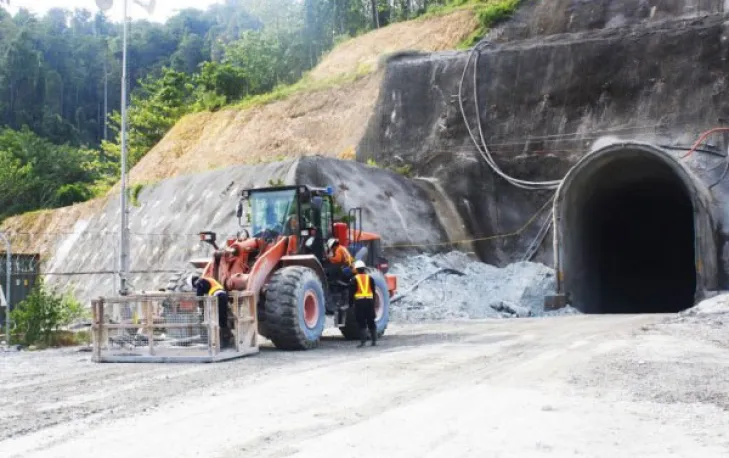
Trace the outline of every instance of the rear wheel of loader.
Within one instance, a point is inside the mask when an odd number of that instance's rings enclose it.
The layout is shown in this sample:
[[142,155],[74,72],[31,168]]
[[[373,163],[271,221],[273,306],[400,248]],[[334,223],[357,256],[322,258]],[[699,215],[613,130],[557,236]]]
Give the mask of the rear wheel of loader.
[[[375,321],[378,337],[383,336],[389,323],[390,309],[390,298],[386,280],[381,272],[376,270],[367,271],[374,280],[376,288],[375,293]],[[346,340],[359,340],[360,336],[360,332],[356,320],[356,315],[353,307],[347,310],[345,326],[340,328],[340,331]]]
[[279,270],[272,277],[266,291],[265,308],[265,318],[268,337],[277,348],[284,350],[303,350],[315,348],[318,344],[324,329],[326,312],[325,307],[325,297],[321,281],[317,274],[312,269],[301,266],[290,266]]

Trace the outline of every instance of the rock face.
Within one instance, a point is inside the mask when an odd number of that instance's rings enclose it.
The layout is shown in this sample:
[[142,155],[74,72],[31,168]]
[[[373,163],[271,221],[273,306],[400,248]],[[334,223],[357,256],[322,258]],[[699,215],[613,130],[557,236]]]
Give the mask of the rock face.
[[[209,230],[217,232],[222,239],[236,234],[238,227],[235,209],[241,189],[284,184],[332,185],[337,191],[337,202],[344,208],[363,206],[363,229],[381,234],[385,245],[444,242],[445,235],[426,193],[407,179],[392,172],[351,162],[315,157],[309,157],[296,160],[257,166],[236,166],[216,171],[177,177],[143,188],[130,214],[132,287],[136,290],[148,290],[163,287],[172,272],[185,269],[190,258],[210,256],[210,248],[201,244],[197,235],[198,231]],[[115,295],[115,266],[118,240],[119,216],[119,199],[111,199],[99,214],[76,224],[74,234],[66,238],[49,261],[47,271],[57,273],[47,277],[51,285],[72,288],[82,301],[102,295]],[[84,274],[90,271],[102,271],[102,274]]]
[[[697,13],[699,2],[575,1],[538,2],[557,9],[538,17],[555,19],[550,26],[539,26],[536,18],[518,33],[528,37],[543,33],[582,31],[493,44],[476,53],[452,52],[423,55],[398,56],[389,61],[375,114],[358,149],[358,160],[373,158],[379,163],[411,163],[417,174],[436,180],[456,207],[470,238],[487,239],[474,243],[480,259],[498,266],[519,259],[536,236],[546,213],[537,214],[553,192],[518,190],[499,177],[484,163],[467,131],[457,98],[465,66],[469,64],[462,83],[463,105],[474,135],[478,139],[476,101],[486,142],[497,163],[511,176],[538,181],[560,179],[584,154],[608,141],[637,140],[688,149],[701,132],[729,120],[729,101],[726,19],[721,13],[699,18],[654,21],[643,10],[656,7],[653,17]],[[700,154],[695,154],[697,172],[709,185],[718,172],[708,172]],[[534,260],[552,264],[552,246],[547,242]],[[722,11],[724,2],[701,2],[701,11]],[[610,23],[620,10],[629,25],[614,27]],[[710,139],[723,150],[726,144],[718,134]],[[722,184],[712,189],[715,197],[724,193]],[[532,225],[522,228],[537,213]],[[497,233],[511,236],[489,238]],[[720,223],[726,217],[715,215]],[[474,92],[474,67],[477,71]]]
[[536,0],[527,0],[508,24],[496,31],[493,35],[501,40],[515,40],[532,38],[539,36],[579,32],[607,28],[614,28],[644,23],[656,22],[679,17],[693,17],[706,14],[726,12],[726,0],[552,0],[548,2]]

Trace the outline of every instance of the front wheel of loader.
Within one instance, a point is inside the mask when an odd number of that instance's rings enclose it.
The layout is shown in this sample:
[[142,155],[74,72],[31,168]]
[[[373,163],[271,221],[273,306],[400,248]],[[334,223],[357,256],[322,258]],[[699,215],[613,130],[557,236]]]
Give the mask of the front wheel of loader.
[[[375,321],[378,337],[383,336],[389,323],[390,311],[390,298],[387,283],[382,273],[376,270],[371,270],[368,272],[372,277],[376,285],[375,296]],[[356,319],[354,307],[350,307],[347,311],[345,322],[345,326],[340,328],[340,331],[346,340],[359,340],[360,333]]]
[[315,348],[318,344],[324,329],[326,313],[325,306],[325,297],[321,281],[317,274],[312,269],[301,266],[290,266],[281,269],[273,275],[267,288],[265,303],[265,318],[268,337],[277,348],[284,350],[305,350]]

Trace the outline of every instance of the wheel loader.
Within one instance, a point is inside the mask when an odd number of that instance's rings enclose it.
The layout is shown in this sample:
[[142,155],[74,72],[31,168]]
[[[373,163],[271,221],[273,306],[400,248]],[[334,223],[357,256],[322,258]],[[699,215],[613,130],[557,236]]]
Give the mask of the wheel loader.
[[[277,348],[285,350],[305,350],[317,347],[325,327],[326,316],[331,316],[335,325],[347,340],[359,339],[359,332],[353,308],[348,307],[347,273],[328,262],[326,241],[334,237],[357,259],[364,260],[376,284],[375,299],[376,324],[378,335],[383,335],[388,325],[390,299],[396,292],[397,278],[387,273],[389,269],[388,261],[382,255],[380,235],[362,230],[362,208],[351,208],[346,216],[336,221],[332,187],[320,188],[302,185],[249,189],[242,191],[236,210],[240,230],[237,235],[226,240],[223,246],[219,246],[214,232],[200,232],[200,239],[215,249],[212,259],[194,260],[190,263],[198,270],[195,274],[214,278],[229,291],[249,291],[257,295],[259,334],[271,340]],[[168,284],[167,291],[181,291],[187,273],[179,275]]]

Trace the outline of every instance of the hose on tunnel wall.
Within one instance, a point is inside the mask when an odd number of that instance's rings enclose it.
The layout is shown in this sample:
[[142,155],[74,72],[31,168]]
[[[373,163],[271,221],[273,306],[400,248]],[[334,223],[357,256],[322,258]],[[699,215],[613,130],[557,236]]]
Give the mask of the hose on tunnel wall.
[[[480,49],[492,43],[483,40],[471,49],[464,67],[458,86],[458,94],[459,108],[468,133],[478,152],[487,164],[495,173],[514,186],[525,190],[556,190],[563,180],[535,181],[524,180],[513,177],[503,172],[493,158],[485,140],[481,119],[481,113],[478,96],[478,64],[480,56]],[[475,54],[473,73],[473,94],[474,106],[480,139],[479,143],[468,120],[463,103],[463,84],[469,67]],[[710,135],[719,132],[729,132],[729,127],[715,127],[701,134],[698,140],[693,144],[691,148],[681,159],[691,156]],[[716,184],[724,179],[729,169],[729,161],[720,179],[708,188],[713,188]]]
[[[533,190],[552,190],[557,189],[562,180],[557,180],[538,182],[518,179],[508,175],[501,170],[494,160],[486,144],[481,121],[481,114],[479,106],[477,80],[478,82],[478,69],[479,51],[481,46],[490,45],[485,41],[481,41],[470,52],[463,71],[459,84],[459,107],[465,124],[471,138],[479,153],[492,170],[498,175],[514,186],[522,189]],[[474,101],[477,120],[481,143],[478,142],[468,121],[463,104],[463,84],[469,66],[475,53],[476,56],[473,73],[474,97]]]
[[702,133],[699,138],[694,144],[688,152],[683,156],[681,156],[681,159],[684,159],[692,155],[705,140],[711,135],[715,133],[722,132],[729,132],[729,127],[716,127]]

